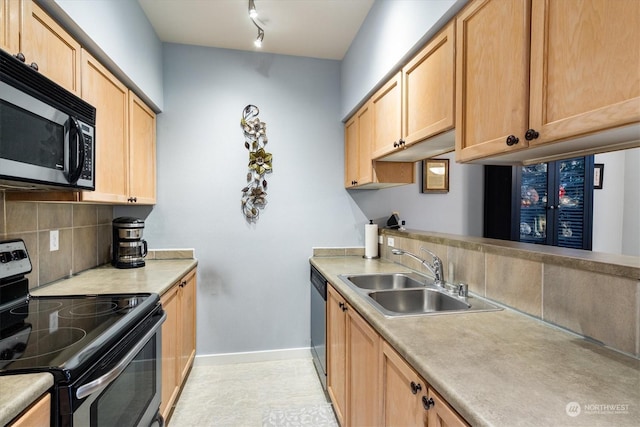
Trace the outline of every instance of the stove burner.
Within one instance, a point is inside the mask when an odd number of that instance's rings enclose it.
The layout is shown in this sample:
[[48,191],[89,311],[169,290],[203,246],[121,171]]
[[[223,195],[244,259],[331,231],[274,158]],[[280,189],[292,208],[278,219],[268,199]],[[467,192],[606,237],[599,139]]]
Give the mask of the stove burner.
[[84,318],[101,316],[110,314],[117,310],[117,304],[114,302],[102,301],[104,302],[87,302],[67,309],[60,312],[58,316],[62,318]]
[[31,332],[30,338],[38,342],[36,354],[31,354],[28,352],[18,360],[25,360],[39,358],[50,354],[55,353],[70,347],[82,340],[86,335],[86,331],[82,329],[73,327],[60,327],[54,333],[48,329],[39,329]]
[[28,305],[23,305],[10,310],[10,313],[20,315],[27,315],[35,313],[46,312],[53,311],[63,306],[62,302],[46,301],[40,301],[36,304],[32,303]]

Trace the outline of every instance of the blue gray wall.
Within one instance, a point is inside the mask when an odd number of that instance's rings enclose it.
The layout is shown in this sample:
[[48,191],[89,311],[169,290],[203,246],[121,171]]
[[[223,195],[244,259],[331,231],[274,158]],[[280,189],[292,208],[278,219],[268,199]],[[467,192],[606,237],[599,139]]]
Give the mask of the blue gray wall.
[[[164,112],[158,116],[157,166],[158,170],[158,203],[149,214],[149,208],[116,208],[116,215],[129,214],[146,217],[145,237],[153,248],[194,247],[199,261],[197,350],[199,355],[307,347],[309,343],[309,258],[313,246],[345,246],[362,245],[362,230],[365,219],[361,211],[343,188],[343,128],[339,116],[340,90],[340,63],[335,61],[168,44],[164,48]],[[268,204],[255,224],[247,224],[240,210],[241,189],[246,185],[248,157],[240,124],[243,109],[248,103],[260,107],[260,118],[267,123],[267,151],[273,154],[273,173],[268,176]]]

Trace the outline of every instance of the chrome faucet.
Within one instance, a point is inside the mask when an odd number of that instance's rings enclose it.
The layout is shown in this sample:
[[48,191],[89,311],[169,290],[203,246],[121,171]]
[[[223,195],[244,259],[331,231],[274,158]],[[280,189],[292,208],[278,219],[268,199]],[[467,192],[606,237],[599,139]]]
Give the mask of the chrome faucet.
[[435,254],[424,247],[420,247],[420,250],[425,252],[432,257],[432,264],[428,263],[426,259],[422,259],[416,255],[408,251],[401,249],[395,248],[391,250],[394,255],[406,255],[420,262],[424,266],[433,274],[434,278],[434,284],[443,288],[445,284],[443,276],[443,267],[442,260]]

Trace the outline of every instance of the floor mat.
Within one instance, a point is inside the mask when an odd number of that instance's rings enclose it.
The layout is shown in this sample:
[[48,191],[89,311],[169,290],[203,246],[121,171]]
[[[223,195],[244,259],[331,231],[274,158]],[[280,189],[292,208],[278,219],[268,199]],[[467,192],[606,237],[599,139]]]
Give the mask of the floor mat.
[[325,427],[338,427],[331,404],[325,405],[312,405],[294,408],[272,409],[266,410],[263,419],[263,427],[298,427],[302,426]]

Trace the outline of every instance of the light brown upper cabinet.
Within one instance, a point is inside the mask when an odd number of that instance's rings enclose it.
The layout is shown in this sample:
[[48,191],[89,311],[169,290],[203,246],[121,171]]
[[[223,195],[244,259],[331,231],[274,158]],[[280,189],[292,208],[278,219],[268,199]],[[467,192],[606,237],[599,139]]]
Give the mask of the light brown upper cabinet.
[[402,73],[398,72],[372,96],[371,101],[373,112],[374,134],[373,141],[373,150],[372,157],[375,159],[379,158],[400,147],[403,141],[402,138]]
[[453,129],[455,113],[454,105],[455,67],[455,22],[452,21],[423,47],[403,69],[379,93],[380,113],[376,115],[376,119],[385,120],[387,126],[384,133],[376,136],[376,149],[372,158],[387,161],[396,161],[413,162],[454,150],[455,146]]
[[640,120],[640,27],[637,21],[640,14],[640,2],[633,0],[570,0],[558,1],[536,0],[474,0],[457,17],[456,100],[456,160],[461,162],[476,161],[484,163],[530,163],[631,147],[640,145],[637,136]]
[[356,112],[345,124],[345,188],[359,188],[363,189],[378,188],[406,184],[414,182],[414,165],[410,163],[390,162],[372,162],[372,153],[373,137],[376,129],[374,124],[373,111],[373,104],[370,100]]
[[22,52],[26,64],[36,63],[39,72],[76,95],[80,95],[80,44],[48,15],[44,10],[31,0],[0,0],[0,48],[14,55]]
[[20,50],[25,56],[25,62],[29,64],[33,62],[37,64],[39,72],[73,93],[80,96],[81,77],[80,44],[37,5],[32,1],[22,1],[23,25],[20,40]]
[[156,204],[156,115],[142,100],[131,91],[129,91],[129,187],[128,202],[143,204]]
[[373,180],[373,174],[371,156],[372,135],[373,135],[371,107],[370,103],[367,103],[357,111],[354,115],[345,125],[345,188],[349,188],[371,183]]
[[96,152],[95,179],[96,187],[94,192],[85,191],[81,193],[81,201],[88,201],[118,203],[128,203],[128,175],[129,171],[128,152],[128,125],[129,105],[128,96],[129,92],[126,86],[122,83],[100,63],[86,51],[82,49],[82,98],[88,102],[96,108]]
[[94,192],[84,191],[80,193],[80,201],[87,201],[120,204],[130,203],[145,204],[153,204],[156,200],[155,138],[156,126],[156,117],[154,112],[149,108],[132,92],[100,63],[83,49],[82,54],[82,97],[96,108],[96,163],[95,167],[96,187]]
[[20,30],[22,11],[22,7],[21,2],[12,0],[0,0],[0,48],[12,54],[16,54],[20,48],[19,42],[21,28]]

